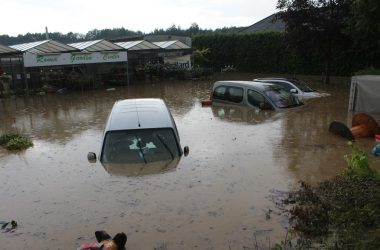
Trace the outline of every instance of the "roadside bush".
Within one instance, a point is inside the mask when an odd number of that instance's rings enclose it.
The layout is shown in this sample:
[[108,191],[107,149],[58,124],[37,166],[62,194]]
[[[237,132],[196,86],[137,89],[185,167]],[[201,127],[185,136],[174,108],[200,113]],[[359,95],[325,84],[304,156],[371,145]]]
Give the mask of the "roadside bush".
[[15,133],[11,133],[9,134],[5,134],[0,136],[0,145],[5,147],[6,149],[11,150],[21,150],[26,149],[34,145],[30,138],[27,137],[21,134]]
[[380,173],[370,167],[368,160],[368,154],[364,152],[361,150],[351,142],[347,143],[351,147],[352,153],[350,156],[346,155],[344,157],[348,165],[343,174],[349,177],[355,177],[364,178],[375,179],[380,180]]
[[288,197],[284,202],[293,206],[289,209],[291,217],[290,221],[292,226],[299,234],[301,240],[310,239],[317,244],[322,244],[327,249],[380,249],[380,182],[379,173],[371,168],[368,162],[368,155],[350,142],[352,154],[345,157],[348,165],[343,173],[332,179],[320,183],[315,187],[302,183],[299,189],[295,192],[290,193]]

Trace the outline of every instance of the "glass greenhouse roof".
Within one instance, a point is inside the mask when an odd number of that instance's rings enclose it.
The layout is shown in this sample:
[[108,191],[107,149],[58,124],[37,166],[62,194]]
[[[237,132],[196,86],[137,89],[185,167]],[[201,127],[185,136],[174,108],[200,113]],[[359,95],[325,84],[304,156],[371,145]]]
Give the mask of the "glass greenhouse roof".
[[83,51],[91,52],[102,51],[119,50],[123,50],[124,48],[114,43],[104,40],[95,40],[91,41],[88,41],[75,43],[69,44],[68,45],[76,48]]
[[0,44],[0,54],[15,53],[19,52],[19,51],[10,47],[6,46]]
[[190,47],[182,42],[177,40],[173,40],[175,41],[170,41],[154,42],[152,43],[164,49],[170,50],[173,49],[190,49]]
[[45,41],[40,41],[28,43],[19,44],[10,46],[9,47],[22,52],[39,53],[57,53],[74,51],[78,51],[79,50],[73,47],[56,41],[50,40],[43,40]]
[[116,44],[128,50],[143,50],[156,49],[160,49],[160,47],[150,42],[143,40],[139,40],[137,41],[120,42],[116,43]]
[[155,50],[159,49],[172,50],[191,49],[192,48],[179,40],[169,41],[155,42],[151,42],[144,40],[121,42],[114,43],[106,40],[100,39],[102,40],[97,40],[66,44],[57,41],[51,40],[46,40],[27,43],[19,44],[8,46],[0,45],[0,55],[13,54],[21,54],[25,52],[36,54],[63,53],[78,52],[82,51],[87,52],[118,51],[126,50],[130,51],[149,50]]

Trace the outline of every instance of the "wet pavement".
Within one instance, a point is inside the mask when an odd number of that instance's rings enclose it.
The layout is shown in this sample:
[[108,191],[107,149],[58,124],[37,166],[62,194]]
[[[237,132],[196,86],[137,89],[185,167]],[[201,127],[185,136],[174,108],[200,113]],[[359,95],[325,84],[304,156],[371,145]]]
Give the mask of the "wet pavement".
[[[343,156],[351,152],[345,140],[328,132],[328,125],[332,120],[349,121],[347,112],[349,89],[349,79],[338,80],[331,86],[323,86],[315,79],[310,82],[312,86],[329,92],[331,96],[308,101],[305,107],[288,112],[257,111],[231,106],[201,107],[201,100],[208,99],[213,80],[191,81],[146,82],[128,87],[116,87],[115,91],[98,90],[86,92],[0,99],[0,132],[20,131],[33,137],[34,147],[15,154],[0,148],[0,220],[16,220],[20,225],[14,233],[0,233],[1,249],[75,249],[84,243],[94,241],[94,231],[103,229],[112,235],[122,231],[128,235],[127,249],[210,249],[240,249],[258,244],[268,246],[285,239],[287,218],[277,212],[274,201],[285,192],[297,186],[301,180],[312,184],[332,177],[341,172],[346,166]],[[169,107],[177,124],[182,146],[189,146],[190,154],[165,168],[156,167],[152,170],[125,171],[118,169],[106,169],[100,163],[90,164],[86,158],[88,151],[99,153],[103,130],[108,114],[115,100],[138,97],[156,97],[164,99]],[[376,142],[371,137],[357,140],[359,147],[369,152]],[[257,76],[241,75],[217,76],[219,78],[249,80]],[[380,170],[380,159],[370,156],[370,163]]]

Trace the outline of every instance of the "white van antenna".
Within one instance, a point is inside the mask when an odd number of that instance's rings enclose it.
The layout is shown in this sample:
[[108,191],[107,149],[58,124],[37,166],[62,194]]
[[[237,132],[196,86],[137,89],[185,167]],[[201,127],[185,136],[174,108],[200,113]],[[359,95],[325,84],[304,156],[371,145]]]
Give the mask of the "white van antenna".
[[136,99],[135,101],[135,108],[137,116],[138,123],[138,127],[141,127],[139,116],[139,114],[136,103]]

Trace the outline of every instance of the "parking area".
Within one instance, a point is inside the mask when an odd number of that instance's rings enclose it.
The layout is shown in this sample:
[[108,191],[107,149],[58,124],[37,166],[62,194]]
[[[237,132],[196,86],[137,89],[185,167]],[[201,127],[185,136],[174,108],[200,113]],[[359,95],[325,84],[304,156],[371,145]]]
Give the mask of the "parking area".
[[[164,245],[169,249],[241,249],[245,246],[253,247],[253,234],[261,243],[281,241],[285,238],[286,217],[274,212],[268,217],[268,210],[276,211],[274,200],[301,181],[313,183],[332,177],[343,170],[345,166],[344,155],[351,151],[342,137],[331,135],[327,129],[332,120],[346,120],[349,89],[329,87],[330,96],[311,100],[303,108],[293,112],[260,111],[225,105],[202,107],[201,100],[208,99],[213,81],[142,83],[128,88],[119,87],[114,91],[101,90],[82,93],[74,93],[4,99],[0,100],[0,132],[14,129],[31,134],[35,147],[16,154],[0,149],[0,176],[2,204],[0,208],[1,219],[13,219],[19,221],[19,228],[12,235],[0,233],[0,240],[5,248],[24,249],[28,247],[35,249],[75,249],[84,242],[92,241],[95,230],[106,230],[112,235],[123,230],[128,236],[127,249],[151,249]],[[155,97],[165,100],[176,122],[182,145],[190,147],[190,154],[165,168],[135,169],[133,173],[104,168],[100,163],[90,164],[86,158],[88,151],[99,152],[101,144],[103,131],[108,114],[117,99]],[[369,138],[362,138],[356,143],[365,150],[369,150],[375,142]],[[369,158],[374,166],[379,166],[379,159]]]

